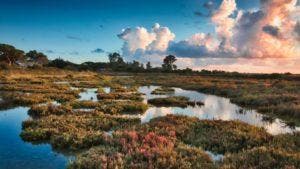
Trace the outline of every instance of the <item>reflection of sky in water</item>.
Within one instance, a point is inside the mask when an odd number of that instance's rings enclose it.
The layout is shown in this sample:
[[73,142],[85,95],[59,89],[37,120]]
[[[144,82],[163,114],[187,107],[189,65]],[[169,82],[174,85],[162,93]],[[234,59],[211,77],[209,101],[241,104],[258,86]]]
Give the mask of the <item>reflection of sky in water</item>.
[[[78,99],[81,101],[89,101],[87,100],[96,101],[94,102],[98,101],[97,94],[97,90],[99,89],[95,88],[86,88],[88,89],[84,89],[86,90],[80,93],[79,94],[80,98]],[[103,89],[105,93],[110,93],[111,89],[110,87],[104,87]]]
[[28,108],[21,107],[17,108],[7,110],[1,111],[0,112],[0,169],[9,169],[7,168],[15,169],[63,169],[66,165],[69,157],[64,156],[60,154],[53,152],[51,146],[48,144],[43,144],[35,145],[22,141],[19,135],[21,132],[21,124],[25,119],[29,118],[27,114]]
[[97,97],[97,93],[95,92],[97,92],[97,88],[90,88],[86,89],[84,90],[86,91],[79,93],[80,98],[78,99],[81,101],[89,101],[87,100],[94,101],[98,101]]
[[220,154],[216,154],[209,151],[205,151],[212,159],[214,161],[221,161],[224,157],[224,155]]
[[[236,105],[231,103],[229,99],[212,95],[209,95],[193,91],[184,90],[179,88],[175,88],[175,93],[171,95],[180,96],[184,96],[188,97],[193,101],[202,101],[204,104],[204,106],[199,106],[183,108],[175,107],[151,107],[141,116],[141,120],[143,123],[148,122],[153,118],[167,115],[168,114],[178,114],[185,115],[193,117],[197,117],[200,119],[210,119],[233,120],[240,120],[249,124],[265,128],[269,133],[276,134],[290,132],[294,131],[278,119],[276,119],[272,122],[263,121],[263,115],[259,114],[255,110],[251,110],[243,109]],[[158,87],[152,86],[139,87],[139,91],[145,94],[144,98],[150,99],[160,97],[168,97],[165,95],[152,95],[151,91]],[[300,130],[299,126],[296,130]],[[144,102],[148,102],[145,99]]]
[[103,89],[105,93],[110,93],[111,92],[111,88],[109,87],[104,87]]

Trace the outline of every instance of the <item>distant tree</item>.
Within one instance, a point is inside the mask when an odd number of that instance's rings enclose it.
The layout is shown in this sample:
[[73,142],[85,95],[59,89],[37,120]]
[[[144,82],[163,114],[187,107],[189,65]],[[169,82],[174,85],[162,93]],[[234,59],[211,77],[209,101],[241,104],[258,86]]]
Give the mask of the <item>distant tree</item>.
[[60,58],[53,60],[49,62],[48,66],[53,67],[55,67],[65,69],[74,69],[74,70],[78,68],[78,65],[74,63],[67,61],[64,60]]
[[119,53],[113,52],[115,53],[110,53],[108,57],[109,58],[109,62],[112,63],[120,62],[121,60],[122,59],[123,60],[121,57]]
[[122,57],[120,55],[117,59],[117,63],[120,64],[125,64],[125,63]]
[[25,56],[27,61],[30,61],[36,63],[34,64],[45,65],[49,63],[49,61],[46,55],[40,52],[38,52],[35,50],[31,51],[29,51]]
[[150,62],[147,62],[146,67],[147,70],[150,70],[152,67]]
[[140,67],[143,71],[145,68],[144,69],[144,64],[142,63],[141,62]]
[[124,61],[120,54],[115,52],[116,53],[111,53],[108,55],[109,61],[109,65],[112,70],[116,71],[125,70],[127,66],[127,65]]
[[132,67],[137,68],[139,68],[140,64],[138,61],[134,60],[132,64]]
[[9,65],[15,64],[18,61],[22,60],[24,57],[24,51],[16,49],[15,47],[10,45],[4,44],[0,44],[0,63],[1,61],[7,63]]
[[177,60],[175,56],[171,55],[169,55],[164,58],[162,66],[163,70],[168,71],[176,70],[177,68],[178,67],[174,64],[176,61]]

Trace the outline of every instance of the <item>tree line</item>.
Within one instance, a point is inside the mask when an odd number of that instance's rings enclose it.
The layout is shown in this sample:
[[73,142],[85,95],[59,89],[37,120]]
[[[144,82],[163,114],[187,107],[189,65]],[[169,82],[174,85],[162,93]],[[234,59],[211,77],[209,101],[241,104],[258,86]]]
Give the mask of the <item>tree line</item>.
[[33,64],[41,65],[45,65],[49,63],[49,61],[46,55],[40,52],[35,51],[37,50],[32,50],[26,53],[24,51],[17,49],[13,46],[5,44],[0,44],[0,60],[1,64],[7,64],[8,66],[17,65],[26,65],[24,64],[31,65],[35,65]]
[[52,60],[49,60],[45,54],[41,52],[37,52],[36,50],[32,50],[26,53],[23,51],[15,48],[14,46],[6,44],[0,44],[0,63],[2,67],[16,66],[25,67],[55,67],[63,69],[86,70],[98,71],[105,70],[111,71],[134,72],[157,71],[155,72],[163,71],[167,72],[171,72],[177,69],[177,67],[174,63],[176,62],[176,57],[172,55],[169,55],[164,58],[162,66],[154,68],[149,61],[145,65],[137,61],[125,62],[121,55],[118,53],[109,53],[108,58],[109,62],[85,62],[81,64],[72,63],[72,62],[64,60],[60,58]]
[[276,79],[280,78],[291,79],[296,79],[300,80],[300,76],[295,76],[290,73],[285,73],[281,74],[277,73],[267,74],[240,73],[236,72],[228,72],[217,70],[206,70],[204,69],[200,71],[189,69],[191,68],[178,69],[175,63],[177,62],[176,56],[170,55],[166,56],[163,60],[162,66],[158,67],[153,67],[149,61],[145,65],[137,61],[125,62],[121,55],[115,52],[108,54],[108,58],[109,62],[86,62],[78,64],[59,58],[50,61],[44,53],[33,50],[26,53],[20,49],[16,49],[14,46],[6,44],[0,44],[0,69],[3,69],[11,67],[42,68],[40,67],[56,67],[56,68],[73,70],[84,71],[88,70],[91,71],[126,72],[142,73],[146,72],[153,73],[175,73],[193,75],[198,75],[219,76],[239,78],[272,78]]

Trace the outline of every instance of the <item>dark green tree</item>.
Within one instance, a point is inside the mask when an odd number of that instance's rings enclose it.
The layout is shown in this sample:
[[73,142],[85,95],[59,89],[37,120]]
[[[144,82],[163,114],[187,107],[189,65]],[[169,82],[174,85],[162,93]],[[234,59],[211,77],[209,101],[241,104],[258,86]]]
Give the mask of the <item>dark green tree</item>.
[[113,52],[115,53],[111,53],[108,55],[109,61],[109,65],[112,70],[118,71],[126,69],[126,64],[123,59],[119,53]]
[[112,63],[120,62],[121,61],[121,57],[119,53],[113,52],[115,53],[110,53],[108,57],[109,58],[109,62]]
[[27,61],[30,61],[36,63],[34,64],[45,65],[49,63],[49,61],[46,55],[40,52],[35,51],[37,50],[31,50],[33,51],[29,51],[28,54],[27,52],[25,56]]
[[15,64],[17,61],[21,61],[24,57],[24,51],[16,49],[15,47],[10,45],[4,44],[0,44],[0,62],[4,62],[8,64],[9,65]]
[[171,55],[169,55],[164,58],[162,66],[163,70],[168,71],[176,70],[177,68],[178,67],[174,64],[176,61],[177,60],[175,56]]
[[146,67],[147,71],[148,70],[152,69],[151,63],[149,62],[147,62]]

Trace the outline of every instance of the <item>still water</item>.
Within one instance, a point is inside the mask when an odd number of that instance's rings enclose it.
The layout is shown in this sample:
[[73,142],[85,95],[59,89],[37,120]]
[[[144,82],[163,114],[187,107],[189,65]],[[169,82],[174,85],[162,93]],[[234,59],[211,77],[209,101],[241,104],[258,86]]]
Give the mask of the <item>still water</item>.
[[273,121],[268,121],[264,120],[263,115],[258,113],[254,110],[244,109],[230,102],[229,98],[220,97],[212,95],[204,94],[199,92],[180,89],[181,88],[175,88],[175,93],[168,95],[152,95],[151,92],[159,86],[144,86],[139,88],[139,92],[144,93],[144,102],[147,103],[147,100],[152,98],[172,96],[184,96],[190,98],[191,101],[200,101],[204,103],[204,106],[199,106],[183,108],[175,107],[150,107],[141,117],[142,123],[145,123],[156,117],[165,116],[168,114],[176,114],[185,115],[193,117],[197,117],[200,119],[210,119],[233,120],[239,120],[247,123],[253,125],[260,127],[264,127],[269,133],[274,134],[287,133],[292,132],[296,130],[300,130],[299,126],[294,129],[286,125],[285,123],[278,119],[274,119]]
[[27,143],[22,140],[19,135],[21,132],[21,125],[23,121],[29,118],[27,114],[28,108],[24,107],[20,107],[11,109],[0,111],[0,168],[3,169],[64,169],[70,158],[59,153],[54,152],[49,144],[34,145],[30,143]]

